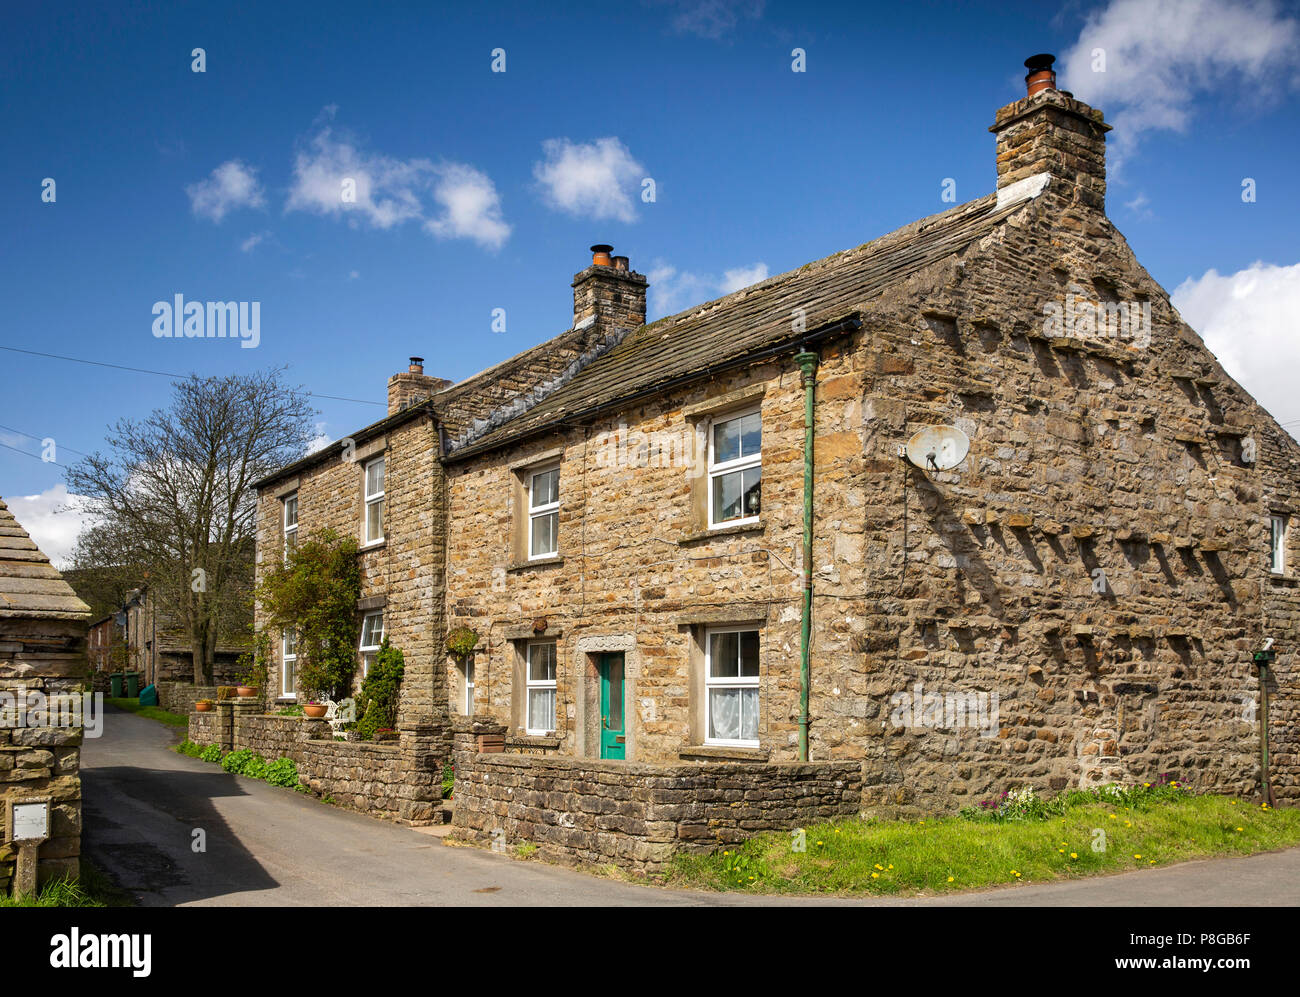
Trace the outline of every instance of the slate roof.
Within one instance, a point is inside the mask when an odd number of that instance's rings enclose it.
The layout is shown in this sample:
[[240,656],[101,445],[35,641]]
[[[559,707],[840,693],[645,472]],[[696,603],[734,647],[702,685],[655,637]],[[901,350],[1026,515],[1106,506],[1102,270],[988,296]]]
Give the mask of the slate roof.
[[38,617],[68,619],[89,618],[90,610],[53,566],[10,512],[6,503],[0,497],[0,617]]
[[860,303],[883,293],[924,268],[954,254],[988,234],[1025,203],[1023,197],[1001,206],[993,194],[913,223],[856,248],[846,250],[632,331],[623,340],[522,414],[488,427],[475,438],[466,439],[449,457],[454,461],[515,441],[566,420],[619,404],[620,400],[655,392],[656,388],[751,355],[784,342],[797,343],[801,337],[791,331],[792,310],[803,308],[808,332],[848,316],[851,303]]

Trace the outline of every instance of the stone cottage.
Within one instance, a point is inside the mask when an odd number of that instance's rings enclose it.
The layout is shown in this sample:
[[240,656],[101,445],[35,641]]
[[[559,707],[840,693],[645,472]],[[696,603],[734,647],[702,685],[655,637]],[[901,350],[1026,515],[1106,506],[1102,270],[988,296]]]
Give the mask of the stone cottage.
[[[1051,789],[1173,774],[1201,790],[1261,791],[1261,673],[1270,686],[1267,732],[1272,790],[1285,802],[1300,798],[1292,637],[1300,603],[1293,534],[1300,447],[1222,368],[1106,216],[1104,115],[1056,88],[1049,56],[1028,60],[1027,94],[994,114],[995,192],[683,313],[645,324],[645,279],[603,244],[575,279],[572,329],[457,386],[427,378],[418,362],[390,381],[390,416],[261,484],[259,551],[280,550],[294,528],[345,523],[364,539],[369,595],[357,612],[383,612],[383,630],[417,662],[402,695],[406,719],[458,732],[457,824],[544,840],[556,855],[612,857],[604,836],[680,838],[683,824],[718,827],[718,812],[673,808],[688,800],[760,800],[736,833],[808,817],[779,807],[805,778],[831,812],[886,805],[959,806],[1018,783]],[[917,432],[941,425],[970,444],[953,468],[904,456]],[[631,822],[587,812],[600,796],[643,805]],[[460,659],[443,651],[442,634],[472,630],[478,646]],[[471,751],[470,733],[503,739],[498,757]],[[1262,674],[1251,659],[1271,637],[1277,661]],[[632,849],[616,856],[652,865],[663,852]],[[380,532],[370,534],[374,502],[385,502]]]
[[0,894],[13,892],[31,893],[39,882],[79,876],[81,824],[80,748],[83,732],[80,695],[86,676],[86,625],[90,612],[0,499]]

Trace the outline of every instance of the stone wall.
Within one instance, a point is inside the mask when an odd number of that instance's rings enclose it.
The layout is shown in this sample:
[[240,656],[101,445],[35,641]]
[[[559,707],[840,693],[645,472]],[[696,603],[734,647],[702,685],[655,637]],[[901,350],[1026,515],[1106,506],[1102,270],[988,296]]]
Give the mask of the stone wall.
[[[18,850],[7,842],[8,801],[48,801],[50,814],[50,838],[39,845],[37,872],[38,884],[59,878],[78,878],[81,825],[81,789],[79,769],[83,727],[50,726],[47,713],[32,711],[20,727],[14,711],[5,710],[0,722],[0,896],[9,894]],[[86,627],[84,619],[29,618],[0,616],[0,691],[15,697],[38,692],[46,696],[79,696],[86,669]]]
[[431,727],[407,726],[400,730],[397,742],[336,742],[326,720],[263,714],[254,700],[217,703],[217,708],[209,713],[190,712],[188,738],[200,745],[215,744],[224,751],[248,749],[271,761],[283,757],[292,759],[298,767],[300,780],[320,796],[330,796],[335,802],[370,814],[410,824],[436,823],[441,804],[442,755],[434,749],[445,742],[445,734]]
[[549,756],[474,753],[463,738],[459,743],[453,824],[461,837],[512,847],[525,842],[536,844],[542,857],[568,863],[594,865],[612,864],[646,873],[661,872],[676,853],[705,852],[742,841],[760,831],[793,829],[829,819],[857,815],[861,799],[862,771],[855,762],[785,763],[707,763],[655,765]]
[[195,702],[202,699],[217,700],[217,686],[196,686],[192,682],[180,681],[161,681],[156,684],[160,708],[178,714],[186,714],[193,710]]

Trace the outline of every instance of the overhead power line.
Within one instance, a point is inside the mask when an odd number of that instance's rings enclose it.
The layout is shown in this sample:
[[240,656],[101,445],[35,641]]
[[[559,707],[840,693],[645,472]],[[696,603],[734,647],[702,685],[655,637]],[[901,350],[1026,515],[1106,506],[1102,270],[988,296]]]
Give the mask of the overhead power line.
[[[166,372],[74,357],[5,346],[0,346],[3,350],[40,357],[152,375],[165,377],[175,380],[187,380],[190,375]],[[309,396],[341,401],[372,405],[385,405],[386,403],[371,400],[340,396],[308,391]]]

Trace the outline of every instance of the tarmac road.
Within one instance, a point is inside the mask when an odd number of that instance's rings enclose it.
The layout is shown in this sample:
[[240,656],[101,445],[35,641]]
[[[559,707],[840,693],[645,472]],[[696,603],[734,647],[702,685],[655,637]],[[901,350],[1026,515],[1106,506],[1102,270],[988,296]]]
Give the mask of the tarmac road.
[[[843,905],[1052,906],[1264,906],[1300,904],[1300,848],[1249,857],[1192,862],[1160,869],[1059,883],[1021,886],[939,898],[858,899],[765,897],[672,890],[605,879],[536,861],[522,861],[477,848],[448,846],[434,835],[323,804],[307,795],[226,773],[220,767],[169,751],[179,736],[160,723],[109,707],[102,737],[85,741],[82,760],[85,853],[146,906],[206,905],[213,906],[626,906]],[[196,831],[203,831],[206,849],[195,851]]]

